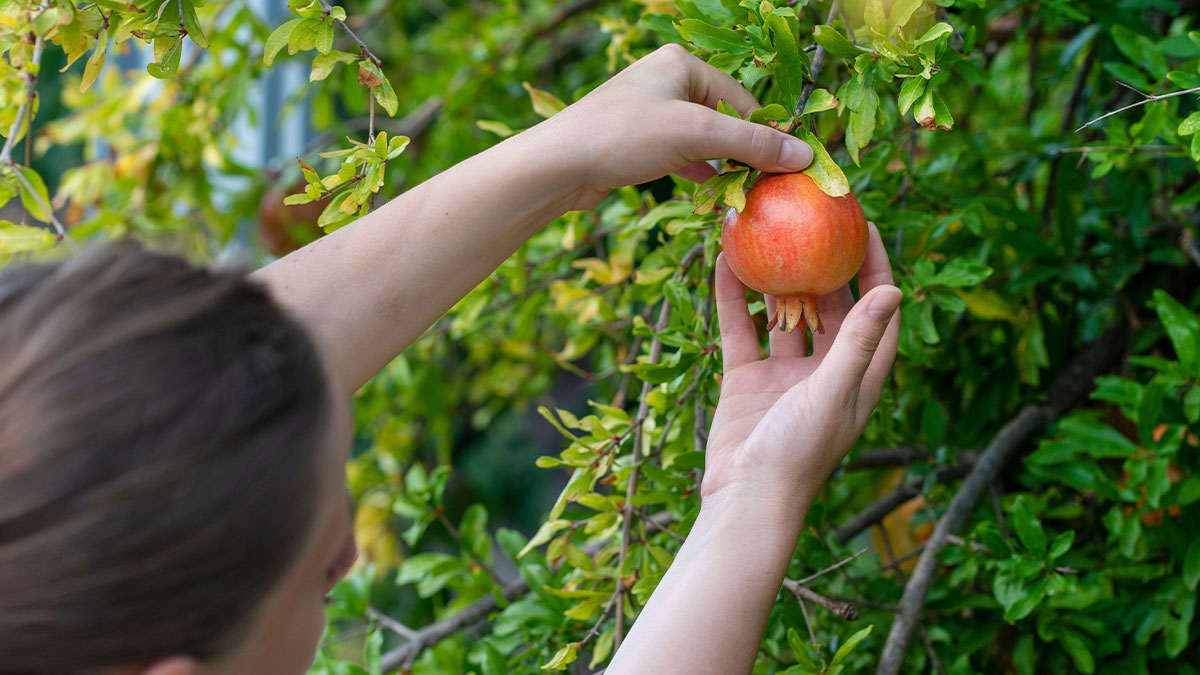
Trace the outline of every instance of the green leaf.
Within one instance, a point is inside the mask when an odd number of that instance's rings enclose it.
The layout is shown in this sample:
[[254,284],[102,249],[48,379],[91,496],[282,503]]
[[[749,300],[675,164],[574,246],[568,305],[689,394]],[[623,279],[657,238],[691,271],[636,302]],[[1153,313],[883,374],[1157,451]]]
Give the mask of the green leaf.
[[781,89],[787,110],[794,110],[801,94],[805,80],[809,78],[808,58],[800,52],[795,38],[785,18],[777,15],[769,15],[766,24],[770,31],[773,45],[776,51],[776,59],[772,62],[770,67],[775,76],[775,82]]
[[[740,169],[713,176],[697,187],[693,195],[693,201],[695,205],[694,214],[701,215],[709,213],[715,208],[718,198],[723,198],[726,204],[735,207],[739,196],[741,207],[745,204],[744,198],[743,185],[749,174],[748,169]],[[734,203],[730,204],[729,200],[732,195]]]
[[830,663],[831,668],[836,666],[844,660],[872,631],[874,625],[870,625],[865,628],[855,633],[844,642],[839,648],[832,659]]
[[542,670],[565,670],[568,665],[576,660],[579,643],[573,642],[561,648],[550,661],[546,665],[542,666]]
[[1075,534],[1074,530],[1068,530],[1057,535],[1050,545],[1047,556],[1050,560],[1054,560],[1065,554],[1070,548],[1074,540]]
[[1185,554],[1182,567],[1182,578],[1185,585],[1190,591],[1195,591],[1200,580],[1200,538],[1192,540]]
[[798,665],[804,670],[816,672],[822,670],[813,660],[808,647],[803,641],[797,631],[793,628],[788,628],[786,636],[791,650]]
[[943,36],[953,32],[953,28],[949,23],[939,22],[929,29],[919,38],[915,41],[914,46],[919,46],[936,40]]
[[329,75],[336,64],[341,63],[346,64],[354,62],[359,59],[355,55],[344,52],[334,50],[326,54],[320,54],[313,59],[312,68],[310,75],[310,81],[320,81],[325,79]]
[[209,48],[209,41],[198,19],[196,11],[196,7],[191,0],[177,0],[181,6],[182,12],[182,20],[188,35],[197,46],[203,49]]
[[1032,511],[1026,498],[1022,496],[1015,501],[1012,513],[1012,521],[1013,527],[1019,539],[1027,550],[1039,557],[1045,556],[1046,550],[1046,539],[1040,523]]
[[14,167],[25,179],[32,188],[32,192],[22,184],[19,191],[22,204],[30,215],[43,222],[50,222],[50,214],[45,210],[50,207],[50,200],[46,186],[42,178],[33,168],[18,166]]
[[1200,131],[1200,110],[1192,113],[1180,123],[1177,132],[1180,136],[1194,134]]
[[389,80],[384,76],[381,83],[372,89],[375,99],[384,109],[389,116],[394,116],[398,109],[398,101],[397,96]]
[[278,27],[270,34],[265,43],[263,57],[264,66],[271,67],[276,56],[281,49],[289,43],[292,32],[304,19],[298,18],[293,18]]
[[593,651],[593,655],[588,667],[593,669],[607,660],[612,651],[615,635],[615,628],[609,628],[602,632],[596,641]]
[[836,108],[840,101],[827,90],[823,88],[818,88],[813,90],[801,114],[809,114],[819,112]]
[[963,258],[955,258],[935,274],[919,281],[924,286],[964,287],[977,285],[992,275],[993,269],[986,265]]
[[865,148],[873,136],[876,126],[876,112],[878,101],[878,95],[871,89],[866,89],[867,93],[856,110],[852,110],[849,119],[846,136],[846,146],[852,160],[858,165],[860,149]]
[[897,0],[891,7],[888,23],[889,23],[889,32],[907,23],[915,11],[923,6],[925,0]]
[[1200,375],[1200,318],[1161,289],[1156,289],[1153,294],[1153,302],[1157,313],[1164,326],[1179,360],[1186,370],[1194,375]]
[[747,119],[753,123],[766,124],[770,122],[780,123],[791,119],[791,113],[781,105],[776,103],[759,108],[752,112]]
[[731,29],[717,27],[703,21],[691,18],[682,20],[675,24],[677,30],[683,38],[701,49],[726,52],[734,55],[747,54],[753,49],[742,35]]
[[845,35],[828,25],[817,25],[814,30],[814,39],[830,54],[835,56],[852,57],[866,52],[852,43]]
[[735,118],[741,120],[741,116],[735,108],[723,99],[719,99],[717,106],[717,110],[718,112]]
[[475,123],[476,127],[483,130],[497,135],[502,138],[506,138],[516,133],[512,128],[502,122],[490,120],[477,120]]
[[926,81],[920,77],[910,77],[905,80],[901,88],[897,102],[901,115],[907,114],[908,111],[915,102],[925,92]]
[[31,253],[46,250],[54,246],[57,240],[56,235],[48,229],[37,227],[21,225],[6,221],[0,221],[0,254]]
[[175,40],[174,43],[159,62],[153,62],[147,65],[147,72],[153,77],[160,79],[165,79],[172,76],[178,69],[182,48],[182,40]]
[[1193,386],[1184,397],[1183,406],[1185,416],[1189,423],[1193,424],[1200,420],[1200,386]]
[[85,69],[81,80],[80,89],[81,92],[85,91],[90,88],[97,78],[105,63],[108,40],[107,30],[103,29],[98,34],[95,48],[92,54],[86,62]]
[[1094,672],[1095,668],[1094,664],[1093,649],[1078,631],[1060,629],[1058,639],[1063,648],[1071,658],[1077,670],[1082,673],[1089,674]]
[[312,202],[314,199],[306,194],[295,194],[286,196],[283,203],[286,205],[298,205]]
[[332,49],[334,33],[334,22],[326,20],[322,22],[317,26],[315,34],[315,47],[320,54],[328,54]]
[[842,169],[837,165],[823,145],[810,130],[802,127],[799,132],[798,137],[808,143],[813,151],[814,158],[810,166],[802,172],[809,177],[827,194],[833,197],[839,197],[849,194],[849,183]]

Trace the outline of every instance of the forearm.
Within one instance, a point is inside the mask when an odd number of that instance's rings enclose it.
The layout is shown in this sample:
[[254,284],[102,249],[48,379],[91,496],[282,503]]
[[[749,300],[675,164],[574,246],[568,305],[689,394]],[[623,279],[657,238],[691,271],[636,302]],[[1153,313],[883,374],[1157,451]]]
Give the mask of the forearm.
[[806,509],[797,505],[796,495],[773,495],[763,491],[741,491],[706,499],[690,535],[605,673],[612,675],[653,674],[750,673],[765,626],[796,544]]
[[573,168],[556,162],[561,150],[545,127],[535,127],[459,164],[407,192],[363,218],[260,270],[256,276],[267,284],[275,299],[295,314],[312,331],[335,378],[349,394],[363,384],[489,274],[544,224],[568,210],[575,201],[578,181]]

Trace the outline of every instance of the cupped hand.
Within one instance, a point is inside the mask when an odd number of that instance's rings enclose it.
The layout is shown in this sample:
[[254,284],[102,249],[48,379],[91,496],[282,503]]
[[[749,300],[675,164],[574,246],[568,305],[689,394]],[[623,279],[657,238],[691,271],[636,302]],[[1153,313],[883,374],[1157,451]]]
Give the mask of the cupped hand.
[[867,254],[858,275],[862,298],[855,304],[848,286],[818,299],[818,307],[826,333],[814,335],[812,355],[808,355],[806,331],[785,332],[779,327],[770,333],[770,354],[762,359],[755,328],[747,309],[745,288],[722,257],[717,260],[716,292],[725,374],[710,434],[702,490],[705,499],[722,492],[745,489],[792,495],[799,507],[805,508],[857,439],[879,399],[883,385],[894,360],[898,340],[900,291],[894,284],[889,261],[877,228],[871,223]]
[[723,99],[744,117],[760,106],[753,96],[732,77],[702,62],[677,44],[669,44],[640,59],[572,105],[539,126],[554,134],[562,153],[570,158],[580,179],[579,196],[574,208],[591,208],[613,189],[656,179],[671,173],[699,183],[716,173],[703,159],[730,158],[768,172],[792,172],[804,169],[812,161],[812,150],[805,142],[764,125],[739,120],[716,111],[717,103]]

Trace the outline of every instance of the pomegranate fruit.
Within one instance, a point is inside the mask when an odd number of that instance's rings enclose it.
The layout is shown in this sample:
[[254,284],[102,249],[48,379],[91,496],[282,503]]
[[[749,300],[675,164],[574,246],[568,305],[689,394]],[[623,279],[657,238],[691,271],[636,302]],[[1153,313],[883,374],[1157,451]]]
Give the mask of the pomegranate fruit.
[[741,213],[729,208],[722,229],[722,245],[731,268],[742,282],[754,290],[776,296],[778,301],[775,316],[769,318],[768,330],[779,324],[790,333],[803,319],[814,332],[824,332],[817,311],[816,298],[834,291],[844,285],[856,274],[864,261],[868,239],[868,229],[864,213],[852,194],[834,198],[828,195],[808,176],[802,173],[768,175],[757,183],[746,195],[746,204]]

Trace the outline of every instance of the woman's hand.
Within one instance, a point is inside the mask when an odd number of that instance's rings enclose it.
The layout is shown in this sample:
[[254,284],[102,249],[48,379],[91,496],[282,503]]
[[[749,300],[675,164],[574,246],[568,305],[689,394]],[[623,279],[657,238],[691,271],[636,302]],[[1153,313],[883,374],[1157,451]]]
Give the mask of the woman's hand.
[[867,254],[858,276],[862,299],[855,305],[848,286],[817,300],[826,333],[815,335],[812,355],[808,357],[805,331],[786,333],[778,328],[770,333],[770,355],[761,359],[755,328],[747,309],[744,287],[723,259],[717,261],[716,294],[724,360],[724,380],[710,435],[702,493],[705,500],[727,492],[737,494],[745,490],[776,495],[796,501],[796,508],[804,510],[860,434],[879,397],[896,352],[900,318],[897,310],[902,294],[894,285],[889,260],[876,227],[871,223]]
[[639,60],[572,105],[539,126],[538,133],[553,133],[582,183],[575,209],[591,208],[613,189],[656,179],[672,172],[699,183],[716,173],[703,159],[732,158],[768,172],[796,172],[810,165],[813,151],[805,142],[766,126],[739,120],[714,110],[723,99],[744,117],[760,106],[753,96],[730,76],[702,62],[677,44],[667,45]]

